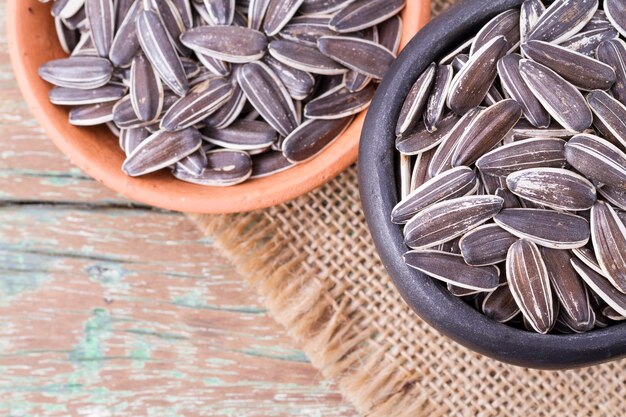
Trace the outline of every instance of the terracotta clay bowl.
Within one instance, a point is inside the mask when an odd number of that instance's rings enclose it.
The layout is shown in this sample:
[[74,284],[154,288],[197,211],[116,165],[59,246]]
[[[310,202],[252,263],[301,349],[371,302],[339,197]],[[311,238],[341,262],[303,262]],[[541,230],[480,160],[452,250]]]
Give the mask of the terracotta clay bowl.
[[437,330],[468,348],[501,361],[521,366],[546,369],[563,369],[590,365],[617,359],[626,356],[626,322],[581,334],[561,335],[543,335],[519,329],[490,320],[467,304],[449,293],[446,288],[435,280],[407,266],[401,256],[408,250],[404,244],[401,227],[390,223],[390,212],[399,199],[398,164],[395,147],[395,126],[401,107],[410,87],[429,64],[442,57],[460,43],[476,33],[487,20],[506,9],[518,6],[522,0],[463,0],[446,12],[434,19],[415,36],[393,65],[377,92],[365,121],[359,153],[360,192],[366,219],[379,254],[395,285],[406,302],[420,317]]
[[[124,156],[117,144],[117,139],[105,128],[81,128],[70,125],[67,120],[67,109],[52,105],[48,100],[50,85],[39,78],[36,71],[44,62],[66,56],[57,41],[53,21],[49,12],[51,3],[44,4],[36,0],[8,0],[6,17],[7,21],[9,50],[16,78],[23,95],[31,110],[47,134],[72,162],[88,174],[108,187],[134,200],[160,208],[197,213],[226,213],[247,211],[272,206],[295,198],[327,182],[356,160],[359,138],[365,115],[361,114],[337,140],[314,159],[291,169],[266,178],[253,180],[231,187],[206,187],[178,181],[165,171],[139,178],[128,178],[120,169]],[[409,0],[403,12],[403,46],[428,21],[430,14],[430,0]]]

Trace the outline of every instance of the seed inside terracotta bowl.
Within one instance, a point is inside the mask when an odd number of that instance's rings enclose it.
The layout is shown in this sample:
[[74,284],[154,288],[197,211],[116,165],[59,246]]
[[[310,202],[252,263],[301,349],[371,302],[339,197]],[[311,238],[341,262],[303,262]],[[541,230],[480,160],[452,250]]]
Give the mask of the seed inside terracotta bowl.
[[408,93],[396,124],[401,199],[393,210],[391,221],[402,226],[407,247],[406,264],[446,284],[451,293],[462,298],[493,320],[541,333],[582,333],[626,319],[626,74],[626,22],[623,3],[607,0],[600,9],[597,1],[556,1],[546,8],[539,0],[527,0],[518,8],[499,13],[470,38],[423,72]]
[[60,44],[70,57],[46,63],[39,69],[40,76],[54,86],[49,98],[55,104],[69,107],[69,123],[80,126],[107,125],[120,139],[120,146],[127,156],[123,169],[128,176],[138,176],[169,168],[177,179],[191,183],[212,186],[229,186],[282,171],[316,156],[342,133],[356,115],[368,107],[378,83],[392,62],[399,48],[403,22],[397,14],[404,8],[404,0],[142,0],[55,0],[51,8]]

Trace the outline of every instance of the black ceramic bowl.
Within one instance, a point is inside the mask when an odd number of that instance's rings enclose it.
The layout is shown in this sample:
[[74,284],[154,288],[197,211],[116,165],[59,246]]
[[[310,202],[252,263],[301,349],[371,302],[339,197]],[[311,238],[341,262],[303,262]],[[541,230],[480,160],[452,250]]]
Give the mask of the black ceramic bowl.
[[470,349],[504,362],[527,367],[550,369],[563,369],[596,364],[626,356],[626,323],[595,330],[584,334],[562,335],[543,335],[522,330],[492,321],[450,293],[437,281],[405,265],[402,256],[408,249],[404,244],[401,227],[390,223],[390,214],[398,199],[397,158],[395,148],[395,125],[403,102],[412,84],[430,63],[442,57],[456,46],[477,32],[481,25],[500,12],[519,5],[522,0],[463,0],[433,20],[418,33],[400,55],[379,87],[368,113],[361,138],[358,163],[359,167],[360,191],[365,216],[381,259],[402,297],[417,314],[437,330]]

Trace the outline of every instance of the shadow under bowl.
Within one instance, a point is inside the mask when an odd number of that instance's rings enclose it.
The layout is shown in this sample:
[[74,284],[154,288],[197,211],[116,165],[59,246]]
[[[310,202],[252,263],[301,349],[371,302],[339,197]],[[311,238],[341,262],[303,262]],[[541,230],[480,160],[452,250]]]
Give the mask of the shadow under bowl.
[[376,247],[383,263],[404,300],[425,321],[440,332],[468,348],[498,360],[520,366],[544,369],[566,369],[601,363],[626,356],[626,322],[582,334],[560,335],[543,335],[519,329],[493,321],[450,293],[439,282],[407,266],[403,260],[403,254],[408,250],[403,241],[402,227],[390,223],[390,214],[398,199],[397,159],[395,147],[395,126],[402,105],[412,84],[431,62],[436,61],[464,41],[477,33],[480,27],[496,14],[521,4],[521,0],[463,0],[433,20],[416,35],[403,51],[390,70],[377,92],[366,118],[361,139],[358,162],[361,198],[366,219]]

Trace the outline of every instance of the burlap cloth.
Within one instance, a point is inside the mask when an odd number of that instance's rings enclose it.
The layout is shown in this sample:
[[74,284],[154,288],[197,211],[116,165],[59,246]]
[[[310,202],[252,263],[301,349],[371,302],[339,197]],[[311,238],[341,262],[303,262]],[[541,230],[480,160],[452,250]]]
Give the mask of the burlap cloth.
[[[529,370],[504,364],[472,352],[434,331],[411,311],[399,296],[379,260],[362,214],[358,191],[356,168],[352,167],[323,187],[294,201],[266,210],[246,214],[215,216],[190,216],[200,227],[217,242],[251,285],[257,288],[274,318],[288,329],[315,366],[328,378],[336,381],[342,393],[363,416],[404,416],[626,416],[626,372],[622,370],[625,360],[588,368],[561,372]],[[450,0],[435,0],[432,14],[440,12]]]

